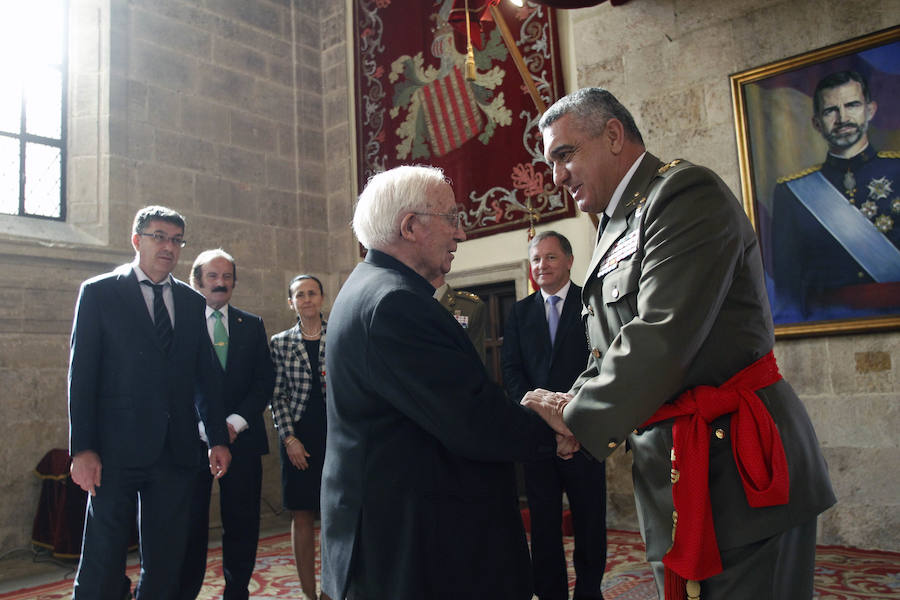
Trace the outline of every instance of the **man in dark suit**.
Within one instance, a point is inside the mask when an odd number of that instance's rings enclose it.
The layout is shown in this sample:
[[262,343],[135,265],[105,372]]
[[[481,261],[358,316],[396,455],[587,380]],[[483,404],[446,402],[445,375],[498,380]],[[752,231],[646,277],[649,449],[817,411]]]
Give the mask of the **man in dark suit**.
[[73,599],[121,599],[129,533],[138,513],[142,571],[135,595],[140,600],[175,599],[185,546],[190,485],[197,467],[204,463],[203,448],[197,444],[197,416],[204,422],[209,441],[208,457],[211,472],[219,478],[226,473],[231,459],[221,399],[221,379],[213,351],[205,330],[203,297],[171,276],[184,243],[184,218],[176,212],[158,205],[140,209],[134,220],[132,242],[136,255],[134,262],[82,283],[72,330],[69,378],[71,479],[90,494],[80,562],[74,588]]
[[[532,275],[540,290],[514,304],[505,322],[502,352],[503,381],[510,398],[519,400],[533,389],[568,390],[584,369],[589,355],[586,337],[581,318],[581,288],[570,280],[570,271],[574,259],[569,239],[554,231],[545,231],[536,235],[528,245]],[[576,551],[573,557],[576,579],[574,594],[576,600],[602,600],[601,584],[606,562],[606,494],[604,462],[584,452],[577,452],[568,460],[556,457],[524,464],[525,483],[530,513],[532,561],[535,592],[540,600],[566,600],[569,595],[567,567],[562,537],[562,493],[566,492],[573,520]]]
[[464,329],[433,297],[432,280],[449,270],[458,242],[465,239],[451,187],[438,168],[403,166],[374,175],[360,196],[353,220],[354,233],[369,252],[341,288],[330,315],[326,356],[327,388],[327,442],[322,487],[322,591],[332,598],[378,600],[464,599],[521,600],[531,599],[530,564],[515,489],[513,463],[552,456],[556,449],[553,434],[537,416],[508,398],[489,377]]
[[587,87],[559,100],[540,119],[545,158],[553,168],[555,184],[567,187],[582,211],[604,214],[582,294],[592,358],[587,369],[565,395],[544,395],[541,402],[526,401],[563,432],[570,431],[599,460],[627,440],[633,456],[633,477],[639,521],[661,596],[698,596],[706,600],[757,598],[791,599],[812,597],[817,515],[835,503],[828,473],[811,421],[792,387],[779,375],[773,352],[774,337],[757,237],[740,204],[714,172],[679,159],[665,164],[645,151],[641,135],[630,113],[607,90]]
[[[225,600],[248,600],[248,587],[254,568],[259,534],[262,475],[261,456],[268,453],[268,442],[263,413],[271,398],[274,385],[274,371],[263,321],[259,316],[243,311],[229,304],[236,281],[236,265],[232,256],[220,249],[203,251],[195,258],[190,277],[190,285],[205,297],[207,329],[224,376],[224,406],[232,459],[228,474],[219,480],[221,516],[223,529],[222,546]],[[205,470],[200,470],[195,479],[191,502],[191,517],[188,547],[182,574],[181,599],[195,599],[203,584],[206,567],[212,476]]]

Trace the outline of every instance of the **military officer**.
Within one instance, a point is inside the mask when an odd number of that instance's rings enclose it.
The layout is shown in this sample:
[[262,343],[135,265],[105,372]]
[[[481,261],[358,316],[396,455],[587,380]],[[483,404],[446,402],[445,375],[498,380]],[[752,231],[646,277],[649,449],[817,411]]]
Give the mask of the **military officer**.
[[813,99],[813,125],[829,145],[825,163],[779,179],[774,192],[772,235],[774,285],[773,315],[776,323],[857,317],[897,312],[900,302],[900,151],[878,151],[869,143],[867,130],[877,108],[864,77],[853,71],[842,71],[823,78],[817,85]]
[[467,291],[453,289],[445,280],[444,275],[431,282],[435,289],[434,297],[446,308],[465,330],[483,363],[485,362],[485,343],[487,324],[485,303],[475,294]]
[[632,115],[607,90],[587,87],[559,100],[540,119],[545,158],[553,169],[554,182],[570,192],[582,211],[602,214],[601,228],[581,293],[591,354],[587,368],[566,393],[528,392],[525,400],[561,434],[571,433],[596,459],[603,459],[627,441],[633,457],[633,481],[638,518],[661,596],[727,600],[812,598],[815,561],[816,516],[835,502],[827,470],[810,418],[790,384],[780,376],[773,353],[774,337],[757,237],[741,205],[720,178],[708,169],[680,160],[664,163],[647,152]]

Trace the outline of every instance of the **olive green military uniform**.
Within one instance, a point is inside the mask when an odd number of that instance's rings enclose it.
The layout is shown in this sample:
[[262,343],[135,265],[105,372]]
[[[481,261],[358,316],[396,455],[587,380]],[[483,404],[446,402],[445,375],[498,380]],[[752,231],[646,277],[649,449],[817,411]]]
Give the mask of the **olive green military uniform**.
[[487,323],[485,304],[478,296],[470,292],[454,289],[446,283],[435,290],[434,297],[448,310],[465,330],[483,362],[485,361],[485,343]]

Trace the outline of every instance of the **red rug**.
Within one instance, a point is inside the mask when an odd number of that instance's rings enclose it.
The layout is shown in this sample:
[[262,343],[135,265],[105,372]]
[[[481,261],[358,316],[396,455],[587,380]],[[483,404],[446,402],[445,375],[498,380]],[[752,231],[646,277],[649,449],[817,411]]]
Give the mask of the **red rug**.
[[[875,598],[885,600],[900,600],[900,553],[861,550],[836,546],[821,546],[817,548],[816,600],[869,600]],[[656,593],[649,567],[644,560],[644,547],[638,533],[612,530],[608,534],[608,556],[607,569],[604,579],[604,594],[607,600],[656,600]],[[261,539],[256,568],[250,590],[251,600],[300,596],[300,590],[290,546],[290,536],[286,533]],[[71,575],[68,579],[0,595],[0,600],[63,600],[71,597],[72,584]],[[198,598],[205,600],[220,598],[223,591],[221,548],[210,550],[206,583]],[[138,566],[133,566],[126,571],[133,581],[137,580]],[[566,550],[571,562],[572,538],[566,537]],[[570,587],[574,586],[574,574],[570,571]]]

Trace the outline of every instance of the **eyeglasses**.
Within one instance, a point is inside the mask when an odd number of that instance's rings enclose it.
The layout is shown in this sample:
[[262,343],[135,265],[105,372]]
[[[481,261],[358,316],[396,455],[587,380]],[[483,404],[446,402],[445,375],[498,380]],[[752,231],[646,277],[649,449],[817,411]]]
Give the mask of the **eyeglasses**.
[[174,245],[181,248],[185,247],[186,242],[182,237],[176,236],[170,237],[164,234],[157,232],[152,233],[138,233],[139,236],[149,237],[153,239],[156,243],[161,245],[170,242]]
[[425,212],[415,212],[412,214],[427,216],[439,216],[444,218],[450,226],[456,229],[460,228],[461,226],[462,213],[458,212],[445,213]]

